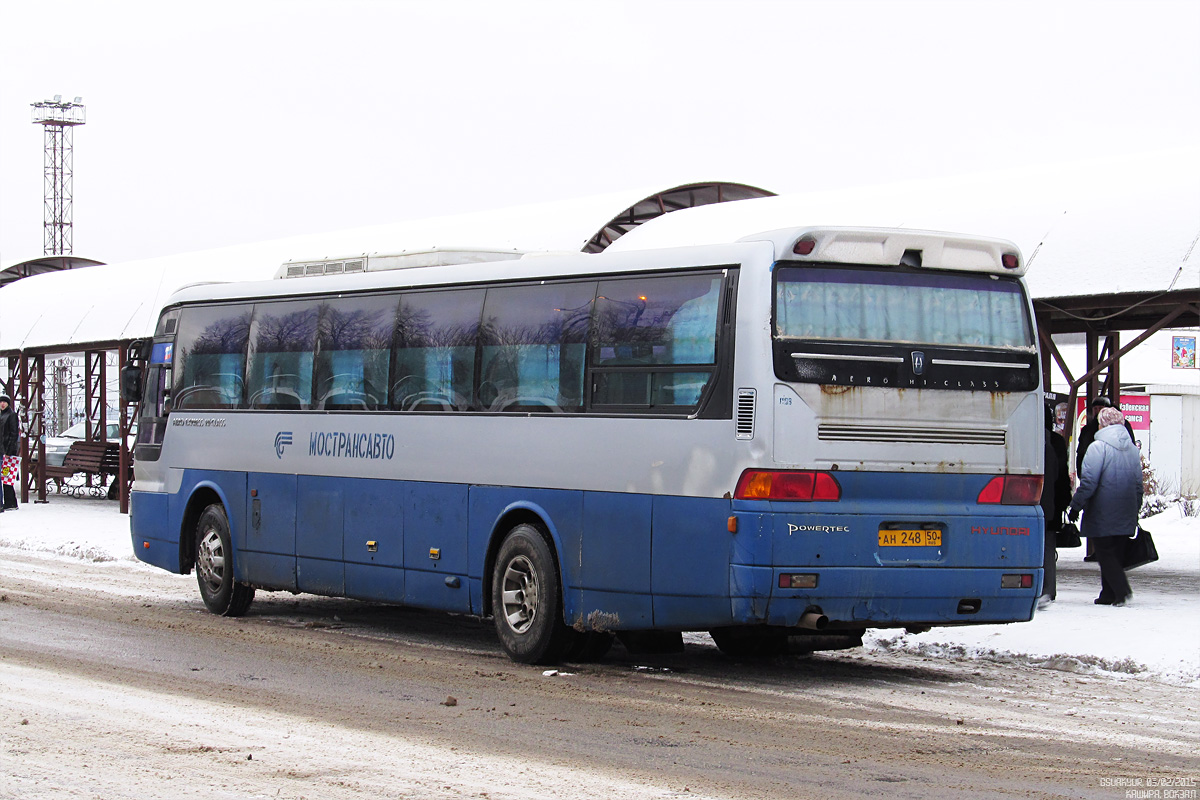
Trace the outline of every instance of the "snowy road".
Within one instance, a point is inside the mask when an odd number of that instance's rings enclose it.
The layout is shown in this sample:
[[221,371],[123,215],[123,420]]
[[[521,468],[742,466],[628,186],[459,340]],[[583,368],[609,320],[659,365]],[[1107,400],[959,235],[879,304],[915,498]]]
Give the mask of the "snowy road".
[[848,798],[883,792],[895,797],[1051,797],[1118,798],[1150,781],[1184,783],[1180,797],[1196,797],[1200,774],[1200,705],[1194,688],[1136,676],[1074,673],[1013,663],[872,650],[738,664],[727,660],[700,637],[682,657],[633,657],[618,648],[603,664],[565,668],[557,676],[509,662],[501,653],[489,626],[474,620],[306,596],[260,595],[247,618],[222,620],[203,612],[192,581],[126,562],[95,562],[10,548],[0,550],[0,797],[544,798],[799,797]]

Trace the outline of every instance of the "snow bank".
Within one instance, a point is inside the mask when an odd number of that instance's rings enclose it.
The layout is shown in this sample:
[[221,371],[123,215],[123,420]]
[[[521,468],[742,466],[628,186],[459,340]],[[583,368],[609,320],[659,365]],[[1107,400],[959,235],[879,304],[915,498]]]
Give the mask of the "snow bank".
[[118,561],[138,563],[132,550],[128,516],[118,513],[117,503],[103,499],[61,497],[51,494],[46,504],[25,503],[15,512],[0,513],[0,546],[59,555],[98,563]]
[[[1098,566],[1083,561],[1084,549],[1060,550],[1058,600],[1028,623],[940,628],[919,635],[875,630],[865,638],[866,648],[961,660],[978,659],[1080,673],[1106,673],[1200,687],[1200,518],[1182,517],[1178,506],[1142,522],[1154,535],[1161,560],[1129,573],[1135,599],[1128,608],[1093,605],[1100,586]],[[0,547],[48,553],[60,557],[110,563],[113,569],[145,568],[133,557],[127,516],[121,515],[112,501],[51,496],[49,504],[26,504],[17,512],[0,514]]]
[[941,657],[1020,663],[1078,673],[1103,672],[1150,677],[1174,683],[1200,687],[1200,518],[1182,517],[1178,505],[1141,523],[1152,532],[1161,560],[1128,572],[1135,598],[1124,609],[1092,604],[1100,589],[1099,566],[1083,561],[1085,548],[1059,550],[1057,601],[1044,611],[1037,612],[1032,622],[1007,625],[936,628],[923,634],[900,634],[890,631],[872,631],[866,639],[867,647]]

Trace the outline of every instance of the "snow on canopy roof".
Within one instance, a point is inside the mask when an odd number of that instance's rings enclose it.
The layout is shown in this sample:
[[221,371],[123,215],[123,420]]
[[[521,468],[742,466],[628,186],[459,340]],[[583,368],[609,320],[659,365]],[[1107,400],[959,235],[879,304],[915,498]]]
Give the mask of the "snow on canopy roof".
[[[930,181],[738,201],[677,210],[630,229],[608,247],[614,251],[726,242],[776,228],[829,225],[899,227],[983,235],[1017,242],[1031,268],[1026,278],[1036,299],[1200,287],[1200,254],[1195,247],[1200,228],[1200,147],[1158,153]],[[30,277],[0,289],[0,353],[112,342],[151,335],[161,307],[176,289],[195,282],[269,279],[284,261],[457,247],[533,251],[586,249],[604,220],[613,221],[655,192],[612,194],[477,213],[395,223]]]
[[1197,147],[1159,153],[920,182],[773,197],[679,211],[633,230],[612,245],[614,251],[726,242],[778,227],[836,225],[910,228],[982,235],[1015,241],[1030,267],[1026,280],[1035,299],[1200,288],[1200,151]]
[[161,308],[174,291],[188,284],[271,279],[285,261],[305,261],[370,254],[390,254],[445,248],[512,250],[515,254],[536,251],[592,251],[655,214],[650,205],[665,209],[771,194],[757,187],[725,182],[704,182],[679,185],[665,190],[634,190],[481,212],[424,219],[310,235],[28,277],[0,289],[0,353],[36,349],[58,349],[122,341],[152,335]]

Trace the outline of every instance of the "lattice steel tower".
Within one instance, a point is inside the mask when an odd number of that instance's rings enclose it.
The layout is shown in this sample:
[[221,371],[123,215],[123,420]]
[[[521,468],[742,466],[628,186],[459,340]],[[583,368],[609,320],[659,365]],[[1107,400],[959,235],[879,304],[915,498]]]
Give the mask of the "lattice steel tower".
[[31,104],[33,111],[33,123],[44,126],[44,255],[70,255],[73,251],[72,185],[73,181],[73,128],[86,123],[86,110],[81,97],[75,97],[73,102],[62,102],[62,95],[56,95],[54,99]]

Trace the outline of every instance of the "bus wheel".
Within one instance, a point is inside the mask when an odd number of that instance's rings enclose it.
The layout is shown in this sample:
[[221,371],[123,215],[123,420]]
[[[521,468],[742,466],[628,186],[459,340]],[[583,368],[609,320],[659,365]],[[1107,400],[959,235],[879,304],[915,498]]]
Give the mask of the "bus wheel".
[[254,588],[234,582],[231,541],[227,516],[222,504],[214,504],[207,507],[200,517],[197,525],[195,562],[198,586],[204,603],[211,613],[227,616],[240,616],[245,613],[254,597]]
[[492,574],[492,609],[499,640],[509,657],[520,663],[546,664],[558,662],[571,642],[573,631],[563,623],[562,596],[555,560],[550,545],[536,527],[522,523],[508,533],[500,547]]
[[720,651],[728,656],[736,658],[759,658],[779,655],[787,651],[787,634],[779,629],[751,627],[729,627],[710,630],[710,635]]

